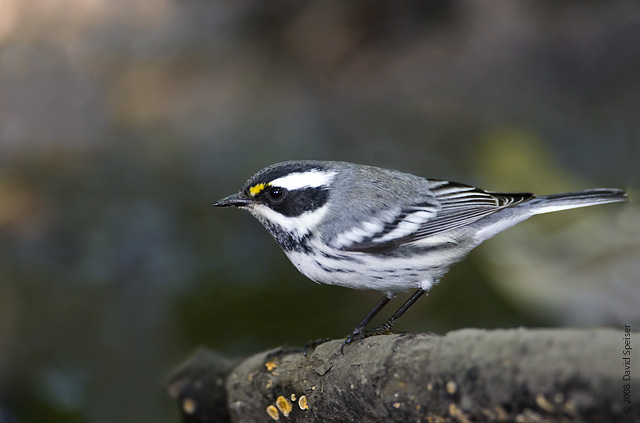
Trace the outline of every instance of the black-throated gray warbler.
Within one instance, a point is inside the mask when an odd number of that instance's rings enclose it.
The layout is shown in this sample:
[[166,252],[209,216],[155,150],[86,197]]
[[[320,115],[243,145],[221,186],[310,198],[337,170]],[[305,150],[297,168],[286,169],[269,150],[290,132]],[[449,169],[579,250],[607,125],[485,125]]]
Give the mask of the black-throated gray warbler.
[[452,264],[460,260],[477,245],[511,226],[537,214],[586,206],[627,200],[627,193],[618,189],[595,189],[578,192],[537,197],[529,193],[496,193],[453,182],[423,178],[397,171],[343,162],[317,161],[289,161],[267,167],[250,178],[241,191],[217,202],[215,206],[234,206],[247,210],[262,223],[301,273],[317,282],[359,289],[381,290],[385,295],[347,339],[345,343],[365,335],[363,329],[396,292],[418,289],[388,321],[372,333],[387,332],[412,304],[438,282]]

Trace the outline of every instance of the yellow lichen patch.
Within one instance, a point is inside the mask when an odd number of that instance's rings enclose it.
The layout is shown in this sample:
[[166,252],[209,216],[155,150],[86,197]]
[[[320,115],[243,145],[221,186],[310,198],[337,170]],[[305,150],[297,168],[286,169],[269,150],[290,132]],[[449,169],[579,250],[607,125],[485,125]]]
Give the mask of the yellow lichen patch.
[[279,418],[280,418],[278,409],[274,406],[273,405],[269,405],[266,409],[267,414],[274,420],[279,420]]
[[182,405],[183,411],[187,414],[191,415],[191,414],[195,413],[196,409],[196,404],[194,400],[188,398],[183,400]]
[[270,372],[274,370],[277,366],[276,360],[272,360],[265,363],[265,365],[266,369]]
[[457,390],[457,385],[455,382],[451,381],[448,381],[446,385],[446,391],[451,395],[455,394]]
[[257,184],[249,188],[249,192],[252,197],[254,197],[264,190],[264,189],[267,185],[268,184],[261,183],[259,184]]
[[294,402],[296,401],[296,397],[295,393],[292,393],[291,396],[291,401]]
[[402,405],[403,404],[399,402],[395,402],[394,404],[393,402],[393,407],[397,409],[399,409]]
[[498,405],[494,407],[494,410],[496,414],[496,418],[493,420],[501,421],[505,421],[508,419],[509,415],[506,410],[502,407]]
[[577,414],[577,410],[575,402],[571,400],[568,400],[564,405],[564,411],[571,416],[576,416]]
[[537,394],[535,398],[536,403],[540,408],[549,413],[553,413],[555,410],[555,406],[547,400],[543,394]]
[[273,381],[271,380],[267,380],[266,385],[265,383],[265,388],[268,389],[270,389],[273,385]]
[[279,396],[276,400],[276,406],[285,417],[289,417],[288,416],[292,410],[292,406],[290,402],[283,396]]
[[459,422],[464,423],[470,423],[470,421],[466,415],[458,408],[456,404],[452,403],[449,406],[449,413],[452,417],[456,418]]
[[301,410],[307,410],[309,409],[306,396],[302,395],[299,399],[298,401],[298,405]]

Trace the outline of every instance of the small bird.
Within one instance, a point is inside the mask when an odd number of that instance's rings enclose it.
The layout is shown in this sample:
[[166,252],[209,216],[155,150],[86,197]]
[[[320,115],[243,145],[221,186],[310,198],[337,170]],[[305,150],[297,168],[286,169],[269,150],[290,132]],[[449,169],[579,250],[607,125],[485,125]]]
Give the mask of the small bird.
[[[627,200],[627,194],[621,189],[597,189],[537,197],[530,193],[497,193],[450,181],[423,178],[398,171],[345,162],[323,161],[289,161],[272,165],[258,172],[248,180],[241,191],[214,203],[219,207],[232,206],[247,210],[260,221],[300,272],[315,282],[358,289],[371,289],[383,292],[384,296],[345,340],[342,347],[353,341],[374,334],[388,333],[399,318],[423,295],[434,286],[453,264],[459,261],[476,246],[500,232],[536,214]],[[404,304],[381,326],[370,331],[364,331],[367,325],[395,294],[410,289],[416,290]]]

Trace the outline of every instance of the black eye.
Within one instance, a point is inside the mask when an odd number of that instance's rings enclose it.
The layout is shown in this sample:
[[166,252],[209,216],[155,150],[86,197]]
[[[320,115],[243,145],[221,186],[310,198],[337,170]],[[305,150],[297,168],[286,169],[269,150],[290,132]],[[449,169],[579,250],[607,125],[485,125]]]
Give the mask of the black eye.
[[283,188],[273,187],[271,188],[270,188],[268,192],[269,196],[272,200],[277,200],[281,199],[284,195],[285,194],[285,190]]

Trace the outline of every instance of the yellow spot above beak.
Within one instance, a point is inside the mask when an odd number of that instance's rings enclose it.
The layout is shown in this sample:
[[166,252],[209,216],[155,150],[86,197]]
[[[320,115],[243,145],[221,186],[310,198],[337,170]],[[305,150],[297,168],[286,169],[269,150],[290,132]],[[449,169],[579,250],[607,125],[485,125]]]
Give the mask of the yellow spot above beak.
[[257,184],[249,188],[249,192],[252,197],[254,197],[264,190],[267,185],[268,184],[262,183],[258,184]]

